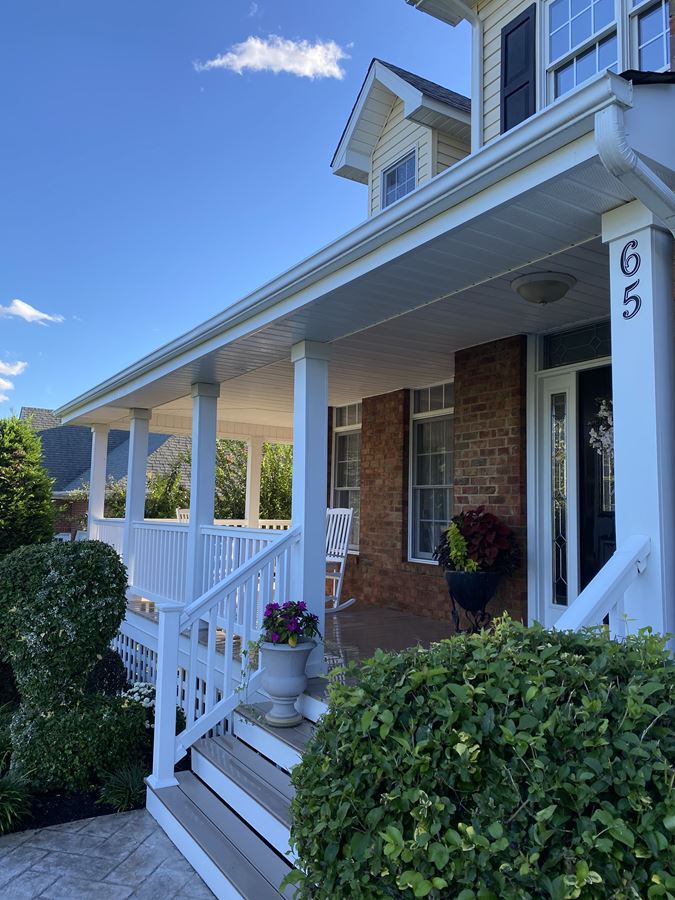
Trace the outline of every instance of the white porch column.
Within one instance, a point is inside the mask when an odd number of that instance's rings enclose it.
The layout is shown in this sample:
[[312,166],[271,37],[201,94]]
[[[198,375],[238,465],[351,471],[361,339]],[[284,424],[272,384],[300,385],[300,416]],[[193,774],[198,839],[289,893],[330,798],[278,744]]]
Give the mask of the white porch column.
[[263,439],[259,437],[251,437],[248,441],[245,516],[249,528],[258,528],[260,521],[260,506],[261,474],[263,454]]
[[107,455],[109,428],[108,424],[94,424],[91,429],[92,433],[91,460],[89,490],[87,525],[88,534],[91,539],[97,539],[97,530],[92,520],[104,517],[105,489],[106,485]]
[[148,450],[149,424],[152,410],[144,409],[130,409],[130,428],[128,458],[126,499],[123,544],[123,559],[128,568],[129,584],[134,585],[133,570],[134,564],[133,523],[144,519],[146,488],[146,474]]
[[628,619],[627,630],[632,633],[649,624],[657,633],[672,632],[675,628],[675,484],[673,476],[675,449],[674,366],[672,236],[642,203],[635,201],[603,215],[602,236],[610,251],[610,280],[615,472],[615,496],[617,547],[630,535],[643,534],[651,538],[651,552],[644,572],[625,594],[624,611]]
[[214,516],[216,441],[217,439],[217,401],[220,389],[218,384],[194,383],[191,390],[192,402],[191,486],[190,495],[190,515],[188,528],[186,602],[196,599],[202,592],[202,551],[201,526],[213,526]]
[[[304,600],[310,610],[319,617],[322,635],[325,623],[325,558],[328,388],[328,363],[330,348],[327,344],[304,341],[293,346],[291,357],[294,364],[294,437],[292,503],[292,524],[302,526],[302,538],[295,552],[292,569],[292,600]],[[323,647],[321,643],[310,657],[308,668],[309,674],[318,674],[324,671]]]

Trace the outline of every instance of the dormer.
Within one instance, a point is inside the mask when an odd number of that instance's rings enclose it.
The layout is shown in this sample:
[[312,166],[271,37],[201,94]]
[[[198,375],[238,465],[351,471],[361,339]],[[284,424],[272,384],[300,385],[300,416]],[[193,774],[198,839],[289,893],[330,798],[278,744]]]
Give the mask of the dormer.
[[334,174],[368,185],[368,211],[371,216],[388,206],[470,153],[471,129],[471,110],[469,98],[379,59],[374,59],[371,64],[330,166]]

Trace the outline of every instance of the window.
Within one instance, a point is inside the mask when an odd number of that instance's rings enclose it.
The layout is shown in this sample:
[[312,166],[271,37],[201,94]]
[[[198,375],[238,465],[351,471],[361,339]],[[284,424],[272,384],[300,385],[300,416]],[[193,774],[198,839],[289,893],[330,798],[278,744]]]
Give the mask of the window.
[[443,529],[447,527],[452,514],[452,505],[454,462],[454,430],[453,426],[454,384],[450,382],[412,391],[412,430],[410,521],[410,540],[409,555],[412,560],[431,560]]
[[668,67],[670,63],[669,4],[666,0],[662,0],[655,4],[645,3],[640,0],[635,0],[631,24],[631,29],[633,48],[633,64],[642,71],[658,71]]
[[350,549],[357,551],[359,544],[360,502],[360,463],[361,441],[361,403],[336,408],[334,412],[333,467],[332,506],[342,508],[351,508],[353,512],[353,519]]
[[383,172],[382,181],[382,208],[389,206],[415,189],[416,185],[416,153],[414,149],[397,163]]
[[552,82],[553,99],[561,96],[599,72],[609,69],[617,72],[619,55],[616,28],[614,0],[551,0],[548,9],[548,41],[549,77]]

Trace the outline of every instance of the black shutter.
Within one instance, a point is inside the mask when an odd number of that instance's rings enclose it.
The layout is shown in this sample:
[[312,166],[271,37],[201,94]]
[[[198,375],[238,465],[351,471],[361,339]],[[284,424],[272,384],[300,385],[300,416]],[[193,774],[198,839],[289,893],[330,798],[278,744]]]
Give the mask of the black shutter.
[[501,121],[501,132],[503,133],[534,114],[536,106],[536,33],[535,26],[536,4],[533,4],[502,29],[501,36],[501,97],[500,101]]

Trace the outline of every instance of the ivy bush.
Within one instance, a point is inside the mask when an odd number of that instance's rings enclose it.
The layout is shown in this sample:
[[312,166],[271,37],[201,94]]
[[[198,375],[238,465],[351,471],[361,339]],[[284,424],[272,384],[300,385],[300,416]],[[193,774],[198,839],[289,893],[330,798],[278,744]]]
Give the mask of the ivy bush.
[[661,638],[644,632],[621,643],[610,641],[601,628],[574,635],[525,627],[504,618],[488,633],[458,636],[424,650],[420,648],[396,654],[377,653],[365,666],[347,668],[347,684],[331,683],[328,708],[292,777],[295,788],[292,835],[301,870],[293,875],[302,898],[456,898],[460,900],[503,900],[507,898],[675,898],[675,668]]
[[41,712],[77,702],[84,694],[88,675],[99,657],[104,655],[125,614],[126,570],[113,548],[99,541],[59,542],[20,548],[0,561],[0,651],[10,662],[23,704]]
[[146,714],[142,706],[119,697],[94,695],[81,699],[75,706],[64,706],[45,712],[36,712],[22,706],[13,718],[11,726],[12,754],[11,772],[29,779],[35,790],[57,790],[88,791],[102,782],[110,771],[147,759],[151,751],[152,736],[146,727]]
[[85,687],[86,693],[98,693],[110,696],[115,696],[126,690],[128,686],[127,673],[121,657],[113,648],[107,648],[88,673]]

